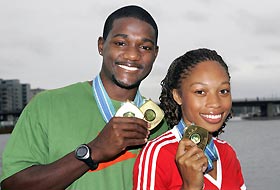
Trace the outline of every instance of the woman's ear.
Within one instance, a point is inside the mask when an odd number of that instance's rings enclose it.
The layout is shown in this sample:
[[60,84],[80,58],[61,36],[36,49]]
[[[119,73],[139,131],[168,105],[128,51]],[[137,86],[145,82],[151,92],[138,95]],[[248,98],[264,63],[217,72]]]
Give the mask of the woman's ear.
[[181,105],[182,104],[182,100],[180,94],[180,93],[177,89],[173,89],[172,91],[173,99],[178,103],[176,104]]

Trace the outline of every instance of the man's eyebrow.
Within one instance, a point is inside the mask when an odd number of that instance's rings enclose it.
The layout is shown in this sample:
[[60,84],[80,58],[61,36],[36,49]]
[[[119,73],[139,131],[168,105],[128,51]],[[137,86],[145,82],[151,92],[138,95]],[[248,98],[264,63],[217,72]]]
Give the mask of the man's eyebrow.
[[[116,34],[112,37],[114,38],[115,37],[119,37],[128,38],[128,36],[129,35],[125,34],[119,33],[121,34]],[[152,40],[148,38],[142,38],[142,41],[145,42],[149,42],[153,44],[154,46],[155,44],[156,43]]]
[[142,41],[145,42],[149,42],[153,44],[154,46],[155,44],[156,43],[152,40],[148,38],[142,38]]
[[127,38],[129,36],[126,34],[116,34],[112,37],[120,37]]

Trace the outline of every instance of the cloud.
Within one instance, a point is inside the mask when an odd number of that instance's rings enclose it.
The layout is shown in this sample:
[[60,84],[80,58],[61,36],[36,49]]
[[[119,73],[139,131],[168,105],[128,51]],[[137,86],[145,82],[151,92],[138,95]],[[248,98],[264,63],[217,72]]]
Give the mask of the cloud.
[[[162,2],[158,0],[150,1],[136,0],[132,2],[128,0],[122,0],[112,3],[94,0],[85,0],[80,2],[69,0],[52,0],[46,1],[28,0],[22,1],[10,0],[0,2],[0,78],[19,78],[22,82],[26,82],[36,87],[49,88],[55,88],[74,82],[92,79],[98,73],[101,66],[101,59],[97,51],[97,38],[102,34],[102,30],[105,19],[112,10],[128,4],[138,4],[148,9],[156,19],[159,27],[159,40],[160,50],[151,75],[147,78],[141,86],[144,90],[143,94],[157,99],[160,91],[160,82],[166,74],[168,67],[174,59],[189,50],[200,47],[206,47],[217,50],[224,58],[230,67],[234,89],[238,96],[264,96],[274,91],[279,94],[279,90],[274,87],[280,79],[278,75],[280,67],[278,63],[280,56],[280,47],[279,2],[274,0],[258,1],[249,0],[245,1],[239,0],[234,1],[226,0],[193,0],[187,1],[183,0]],[[259,87],[260,83],[266,87]]]

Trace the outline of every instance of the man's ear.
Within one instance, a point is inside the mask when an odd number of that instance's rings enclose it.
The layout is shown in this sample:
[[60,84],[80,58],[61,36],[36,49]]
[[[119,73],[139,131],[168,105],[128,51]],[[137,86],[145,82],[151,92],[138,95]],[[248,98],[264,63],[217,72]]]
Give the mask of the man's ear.
[[156,46],[155,53],[155,57],[157,57],[159,50],[159,46]]
[[99,37],[98,40],[98,51],[101,56],[103,53],[103,49],[104,41],[103,37]]
[[181,105],[182,104],[182,100],[180,94],[180,93],[177,89],[173,89],[172,91],[173,99],[178,103],[176,104]]

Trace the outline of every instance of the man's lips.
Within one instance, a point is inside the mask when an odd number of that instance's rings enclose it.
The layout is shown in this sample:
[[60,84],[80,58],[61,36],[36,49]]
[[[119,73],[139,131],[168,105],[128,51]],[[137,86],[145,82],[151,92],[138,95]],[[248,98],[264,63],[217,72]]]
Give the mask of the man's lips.
[[121,68],[129,71],[136,71],[142,69],[142,65],[134,63],[122,62],[116,62],[116,65]]
[[138,67],[131,66],[121,65],[117,65],[123,69],[131,71],[135,71],[139,69]]

